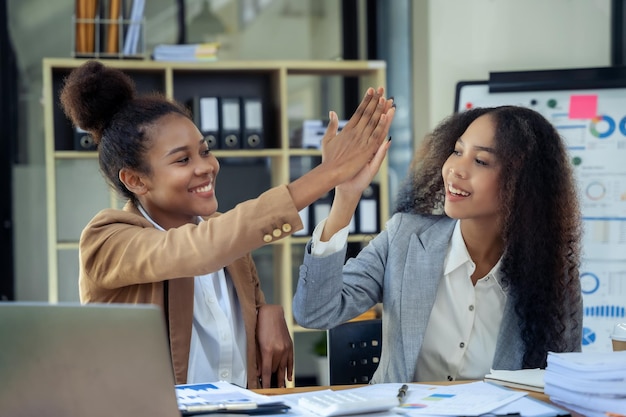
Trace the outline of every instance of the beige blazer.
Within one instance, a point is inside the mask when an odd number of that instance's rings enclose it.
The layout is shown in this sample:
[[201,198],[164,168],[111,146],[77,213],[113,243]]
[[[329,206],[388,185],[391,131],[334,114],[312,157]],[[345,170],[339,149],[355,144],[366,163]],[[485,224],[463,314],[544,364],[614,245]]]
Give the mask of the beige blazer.
[[79,247],[80,268],[79,285],[81,302],[128,303],[148,303],[158,305],[163,309],[168,330],[174,372],[177,385],[186,382],[192,323],[193,307],[194,276],[207,274],[225,268],[226,276],[232,280],[242,309],[247,339],[247,360],[248,388],[257,388],[256,367],[256,311],[265,301],[255,266],[249,252],[275,240],[281,239],[303,228],[302,223],[286,186],[280,186],[267,191],[257,198],[240,204],[226,213],[212,216],[198,225],[190,224],[163,232],[157,229],[143,217],[134,204],[128,202],[122,210],[106,209],[97,214],[87,225],[81,235]]

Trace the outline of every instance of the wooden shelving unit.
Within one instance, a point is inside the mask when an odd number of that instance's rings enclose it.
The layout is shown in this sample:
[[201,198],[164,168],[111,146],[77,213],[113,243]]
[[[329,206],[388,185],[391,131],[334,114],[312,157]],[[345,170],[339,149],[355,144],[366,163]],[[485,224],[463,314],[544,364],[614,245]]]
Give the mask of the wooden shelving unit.
[[[222,164],[264,160],[270,180],[268,186],[287,183],[295,175],[294,162],[300,158],[316,159],[321,156],[320,150],[302,149],[293,143],[294,132],[301,118],[326,119],[329,110],[339,110],[342,105],[333,103],[333,107],[325,108],[323,104],[333,101],[322,95],[341,96],[341,88],[331,88],[345,77],[357,77],[363,93],[368,86],[385,86],[385,63],[381,61],[247,61],[196,63],[178,63],[147,61],[106,60],[107,64],[121,69],[133,78],[140,92],[158,91],[185,104],[196,95],[255,95],[263,99],[266,148],[255,150],[215,150],[214,154]],[[120,207],[123,203],[106,185],[98,169],[96,151],[75,150],[74,130],[60,108],[58,95],[65,77],[85,60],[45,58],[43,62],[43,97],[45,122],[48,264],[48,298],[50,302],[78,301],[78,241],[82,228],[98,210],[108,207]],[[262,280],[271,280],[272,294],[266,294],[268,300],[283,305],[292,333],[307,331],[293,323],[291,303],[297,276],[298,255],[308,238],[301,236],[284,239],[263,249],[265,254],[271,252],[271,268],[266,261],[257,267]],[[385,161],[376,180],[379,185],[379,224],[383,225],[389,214],[387,165]],[[232,190],[224,187],[221,180],[217,190],[220,209],[224,209],[221,202]],[[368,235],[351,235],[350,242],[366,242],[372,237]],[[254,197],[265,190],[254,190]]]

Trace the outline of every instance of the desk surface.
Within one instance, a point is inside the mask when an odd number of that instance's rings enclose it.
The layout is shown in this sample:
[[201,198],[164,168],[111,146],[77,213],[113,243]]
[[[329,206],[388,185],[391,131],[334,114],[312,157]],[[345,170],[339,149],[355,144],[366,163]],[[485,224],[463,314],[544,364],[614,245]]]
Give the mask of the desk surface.
[[[339,390],[344,389],[355,388],[363,385],[338,385],[336,386],[311,386],[305,387],[285,388],[255,389],[254,391],[261,394],[268,395],[280,395],[314,391],[326,389]],[[564,408],[551,402],[546,394],[532,391],[524,391],[528,393],[528,396],[550,404],[558,408],[564,409]],[[443,382],[423,382],[423,384],[436,385],[448,385],[474,382],[476,381],[445,381]],[[566,410],[573,417],[585,417],[570,410]],[[515,388],[506,388],[516,390]]]
[[[280,395],[314,391],[326,389],[339,390],[344,389],[355,388],[363,385],[339,385],[335,386],[313,386],[289,388],[254,389],[254,391],[260,394],[269,395]],[[531,397],[545,402],[550,403],[549,397],[543,393],[528,391],[524,391]],[[444,382],[423,382],[423,384],[432,385],[449,385],[473,382],[475,381],[446,381]],[[508,388],[514,390],[516,388]]]

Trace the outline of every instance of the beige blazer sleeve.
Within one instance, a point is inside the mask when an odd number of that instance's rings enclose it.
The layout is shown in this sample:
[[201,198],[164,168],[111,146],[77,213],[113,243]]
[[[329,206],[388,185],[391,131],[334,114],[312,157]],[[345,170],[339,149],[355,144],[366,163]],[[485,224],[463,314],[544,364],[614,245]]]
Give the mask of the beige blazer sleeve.
[[286,186],[280,186],[267,191],[257,198],[240,204],[226,213],[210,218],[198,225],[190,224],[164,232],[156,229],[145,218],[132,210],[103,210],[84,228],[80,241],[80,263],[81,299],[93,298],[98,290],[112,290],[137,284],[153,283],[180,277],[191,277],[216,271],[257,248],[290,235],[303,227],[297,210]]

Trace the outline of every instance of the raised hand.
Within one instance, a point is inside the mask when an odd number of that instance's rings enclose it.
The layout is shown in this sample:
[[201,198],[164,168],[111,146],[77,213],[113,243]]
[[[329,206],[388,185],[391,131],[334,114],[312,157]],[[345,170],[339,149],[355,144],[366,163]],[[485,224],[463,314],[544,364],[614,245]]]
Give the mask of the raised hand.
[[386,137],[395,112],[392,100],[388,100],[383,97],[384,89],[380,87],[377,89],[369,88],[358,108],[343,129],[337,134],[338,121],[335,112],[330,112],[330,122],[322,142],[322,164],[327,164],[332,167],[338,167],[336,172],[338,184],[350,179],[364,168],[371,160]]

